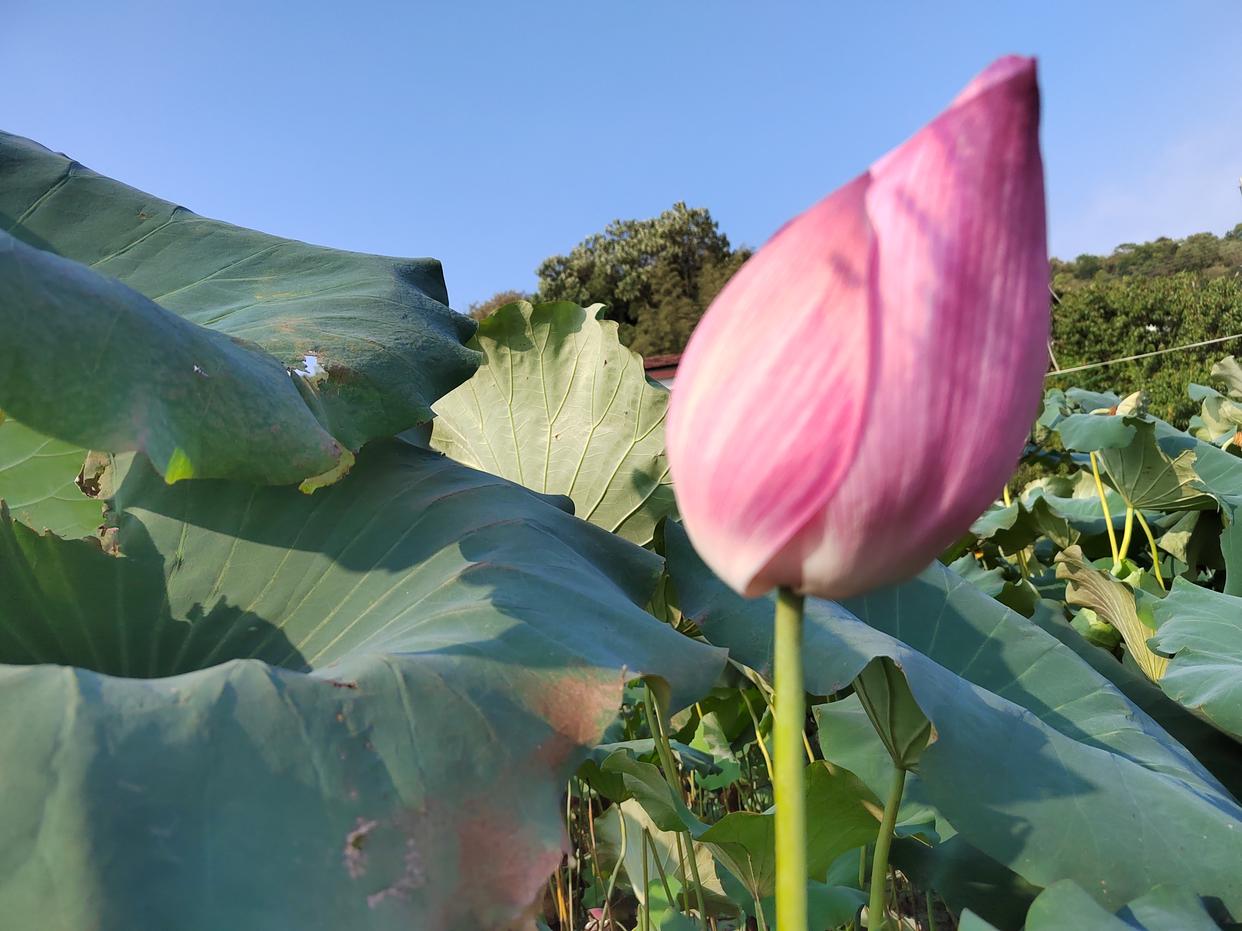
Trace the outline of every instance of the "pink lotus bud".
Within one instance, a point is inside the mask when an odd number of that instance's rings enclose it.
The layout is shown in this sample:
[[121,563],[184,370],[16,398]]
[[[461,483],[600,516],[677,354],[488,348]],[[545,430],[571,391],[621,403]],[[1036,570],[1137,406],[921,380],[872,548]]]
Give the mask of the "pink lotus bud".
[[668,453],[679,508],[692,541],[703,559],[736,590],[752,597],[780,584],[827,598],[845,598],[917,573],[958,537],[989,504],[1015,467],[1037,407],[1046,368],[1049,307],[1043,176],[1038,139],[1039,99],[1034,60],[1006,56],[974,79],[945,112],[863,174],[787,224],[738,272],[709,308],[690,340],[676,377],[667,424]]

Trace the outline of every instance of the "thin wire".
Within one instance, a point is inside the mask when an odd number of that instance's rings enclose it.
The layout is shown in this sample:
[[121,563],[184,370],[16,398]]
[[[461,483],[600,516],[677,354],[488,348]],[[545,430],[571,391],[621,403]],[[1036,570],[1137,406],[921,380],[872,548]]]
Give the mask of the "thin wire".
[[1197,348],[1242,338],[1242,333],[1211,339],[1175,347],[1118,358],[1104,361],[1066,368],[1060,368],[1046,373],[1045,378],[1050,378],[1063,375],[1161,355],[1189,349]]

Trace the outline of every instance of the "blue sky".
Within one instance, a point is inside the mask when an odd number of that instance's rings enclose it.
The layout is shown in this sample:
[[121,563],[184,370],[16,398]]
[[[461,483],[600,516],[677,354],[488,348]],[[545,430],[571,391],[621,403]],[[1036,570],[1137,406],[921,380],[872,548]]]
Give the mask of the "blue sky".
[[67,153],[89,166],[212,217],[340,248],[442,259],[454,305],[461,308],[506,287],[533,288],[536,265],[617,217],[651,217],[678,199],[709,208],[734,243],[760,244],[784,221],[850,178],[937,113],[969,78],[995,56],[1012,51],[1040,57],[1052,252],[1065,257],[1162,235],[1225,230],[1242,221],[1242,58],[1236,45],[1242,12],[1235,2],[828,2],[656,2],[529,0],[525,2],[186,2],[5,0],[0,43],[0,126]]

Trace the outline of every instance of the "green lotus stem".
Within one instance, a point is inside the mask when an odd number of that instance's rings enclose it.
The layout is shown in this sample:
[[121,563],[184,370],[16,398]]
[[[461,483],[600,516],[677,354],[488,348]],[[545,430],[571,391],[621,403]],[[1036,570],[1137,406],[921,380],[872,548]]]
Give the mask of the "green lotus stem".
[[926,892],[926,901],[928,925],[928,931],[937,931],[937,925],[935,913],[933,893],[930,890]]
[[1093,450],[1089,455],[1090,462],[1095,483],[1104,516],[1113,559],[1114,569],[1120,569],[1120,562],[1118,545],[1107,500],[1098,465],[1098,456]]
[[[1023,550],[1021,548],[1015,553],[1021,576],[1025,580],[1029,580],[1030,575],[1028,563]],[[1011,506],[1012,501],[1008,486],[1007,484],[1003,489],[1003,502],[1006,508]]]
[[[648,684],[645,706],[649,725],[666,780],[676,796],[681,798],[682,794],[677,767],[672,754],[668,738],[662,723],[662,716],[654,692]],[[688,830],[677,834],[678,849],[683,865],[683,875],[687,865],[695,887],[700,926],[706,931],[707,926],[706,913],[701,880],[692,839]],[[682,834],[685,838],[686,852],[682,850]]]
[[[566,882],[567,910],[571,925],[573,922],[574,907],[573,894],[573,870],[575,858],[571,856],[567,858],[566,871]],[[566,802],[566,826],[571,838],[571,844],[576,850],[577,844],[572,841],[573,820],[572,819],[573,783],[572,779],[567,783]]]
[[904,789],[906,774],[905,769],[897,768],[886,804],[876,843],[871,875],[871,883],[867,925],[868,931],[881,931],[886,925],[885,910],[886,888],[889,854],[897,815]]
[[760,899],[754,899],[755,911],[754,916],[756,920],[757,931],[768,931],[768,927]]
[[1160,566],[1160,554],[1154,536],[1148,523],[1140,510],[1136,514],[1139,523],[1145,534],[1149,544],[1151,552],[1154,572],[1156,580],[1162,590],[1168,590],[1164,582]]
[[[691,872],[690,867],[692,860],[697,869],[697,862],[694,857],[694,850],[688,834],[677,832],[674,836],[678,860],[682,873],[682,880],[684,886],[686,876]],[[686,893],[684,907],[688,916],[690,909],[690,897]],[[706,928],[705,923],[700,919],[701,927]],[[702,886],[696,880],[696,887]],[[689,855],[686,854],[689,847]]]
[[[643,827],[643,835],[645,844],[649,846],[667,901],[671,905],[675,905],[677,900],[673,894],[658,850],[647,828]],[[645,899],[649,902],[649,894],[645,892]],[[648,903],[647,908],[651,908]]]
[[773,763],[760,730],[760,722],[754,711],[750,700],[744,687],[740,693],[748,712],[755,730],[758,747],[764,760],[769,782],[774,782]]
[[1123,535],[1119,550],[1118,562],[1124,561],[1127,556],[1132,537],[1135,511],[1133,507],[1127,505],[1126,514],[1126,518]]
[[776,875],[776,926],[782,931],[807,931],[806,879],[805,769],[802,744],[805,715],[805,698],[802,654],[801,650],[804,598],[783,586],[778,593],[775,614],[774,673],[774,776]]
[[627,834],[624,814],[620,810],[618,819],[620,832],[620,853],[612,871],[605,889],[602,917],[606,927],[612,923],[611,902],[618,876],[625,857],[627,846]]
[[643,831],[641,849],[642,863],[643,901],[640,914],[642,931],[650,931],[650,881],[647,855],[648,851],[648,835],[645,827]]

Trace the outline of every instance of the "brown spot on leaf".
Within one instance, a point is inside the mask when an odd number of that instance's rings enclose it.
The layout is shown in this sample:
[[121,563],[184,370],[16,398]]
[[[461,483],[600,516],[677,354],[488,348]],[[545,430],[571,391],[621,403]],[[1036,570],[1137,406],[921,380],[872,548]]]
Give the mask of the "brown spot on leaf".
[[359,879],[366,871],[367,856],[365,849],[371,833],[380,823],[375,820],[369,820],[359,817],[356,822],[356,827],[346,835],[343,853],[344,862],[351,879]]
[[532,708],[552,728],[552,734],[540,744],[536,751],[537,761],[551,769],[558,768],[571,756],[575,749],[596,744],[621,704],[624,682],[592,672],[584,671],[563,673],[554,687],[543,686],[531,700]]
[[568,847],[567,837],[562,832],[561,843],[555,846],[539,839],[522,820],[520,813],[509,809],[502,810],[493,803],[474,808],[475,814],[460,825],[458,871],[476,889],[485,889],[491,902],[484,912],[472,917],[490,927],[504,921],[503,927],[530,927],[529,921],[537,914],[547,879],[560,864]]

